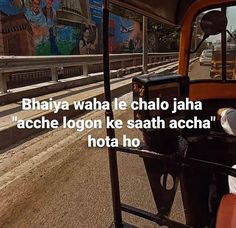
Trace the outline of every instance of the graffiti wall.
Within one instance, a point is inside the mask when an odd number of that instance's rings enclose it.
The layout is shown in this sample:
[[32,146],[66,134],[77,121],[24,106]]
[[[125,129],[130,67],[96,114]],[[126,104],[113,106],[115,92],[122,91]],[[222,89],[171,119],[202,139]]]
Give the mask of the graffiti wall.
[[[0,35],[0,55],[68,55],[89,54],[102,53],[102,0],[12,0],[0,0],[0,28],[2,32]],[[140,23],[122,18],[118,16],[112,15],[110,21],[110,49],[111,53],[138,52],[142,50],[141,30]]]
[[135,21],[120,17],[120,16],[115,15],[111,15],[110,22],[110,52],[113,53],[135,52],[141,52],[142,50],[142,34],[141,27],[140,23]]

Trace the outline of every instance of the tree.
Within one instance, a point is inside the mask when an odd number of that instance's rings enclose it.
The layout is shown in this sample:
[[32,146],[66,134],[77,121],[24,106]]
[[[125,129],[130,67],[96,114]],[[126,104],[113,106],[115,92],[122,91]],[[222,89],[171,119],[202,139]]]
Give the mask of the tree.
[[154,34],[157,45],[157,49],[153,51],[178,51],[179,47],[179,40],[180,36],[179,29],[180,28],[171,26],[149,19],[148,26],[148,31],[149,35]]

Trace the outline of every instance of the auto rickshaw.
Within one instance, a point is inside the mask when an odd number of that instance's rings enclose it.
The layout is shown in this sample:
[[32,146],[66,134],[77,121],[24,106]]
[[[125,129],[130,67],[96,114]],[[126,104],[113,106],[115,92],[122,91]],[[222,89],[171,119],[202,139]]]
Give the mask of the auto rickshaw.
[[[122,211],[149,220],[159,225],[176,228],[183,227],[201,228],[206,227],[229,228],[236,227],[236,216],[234,212],[236,208],[236,196],[229,194],[227,179],[229,175],[236,177],[236,170],[232,168],[236,161],[236,137],[227,135],[221,127],[220,122],[215,121],[209,129],[159,129],[143,130],[145,145],[141,148],[131,148],[120,146],[116,148],[108,148],[112,193],[114,219],[113,228],[129,227],[122,219]],[[204,109],[200,112],[186,111],[174,113],[158,111],[154,112],[136,110],[134,114],[134,119],[149,119],[155,116],[160,116],[165,119],[172,118],[181,118],[190,119],[196,116],[202,120],[215,115],[218,109],[224,107],[236,108],[236,81],[227,78],[227,34],[233,35],[232,27],[235,23],[233,10],[236,5],[236,0],[174,0],[170,1],[158,0],[106,0],[104,4],[103,19],[104,61],[104,86],[106,99],[111,105],[112,99],[110,88],[109,65],[109,22],[110,4],[114,4],[124,8],[132,10],[141,14],[145,17],[149,17],[171,25],[181,27],[181,34],[179,54],[179,65],[178,74],[166,75],[149,75],[146,71],[144,75],[133,78],[133,99],[142,99],[148,101],[160,97],[165,100],[170,100],[174,98],[181,100],[188,98],[193,101],[202,101]],[[123,152],[138,155],[143,158],[144,163],[158,213],[152,213],[121,202],[117,158],[117,152]],[[191,57],[203,43],[219,43],[219,38],[221,46],[221,75],[215,79],[210,77],[210,66],[200,66],[198,60],[194,63],[197,70],[193,73],[190,62]],[[180,182],[186,220],[186,225],[170,219],[170,213],[174,200],[177,187]],[[111,138],[115,138],[115,129],[107,129],[107,135]],[[195,29],[201,32],[200,40],[192,37]],[[112,108],[105,113],[108,118],[114,119]],[[170,176],[173,183],[171,188],[167,189],[167,183]],[[197,17],[201,18],[199,27],[196,26]],[[192,39],[197,44],[192,51]],[[186,145],[181,149],[183,138]],[[144,54],[143,62],[147,61]]]

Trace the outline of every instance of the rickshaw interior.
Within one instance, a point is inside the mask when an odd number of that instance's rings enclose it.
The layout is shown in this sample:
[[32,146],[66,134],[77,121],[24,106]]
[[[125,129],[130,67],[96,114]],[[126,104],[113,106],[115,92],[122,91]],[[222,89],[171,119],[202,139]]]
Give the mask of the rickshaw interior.
[[[219,121],[212,121],[210,129],[185,129],[173,132],[169,129],[144,132],[145,150],[121,147],[116,150],[109,149],[112,189],[113,193],[114,227],[122,227],[121,210],[153,221],[161,225],[166,225],[170,227],[222,227],[216,224],[216,214],[223,195],[228,193],[227,175],[236,176],[236,171],[230,167],[235,164],[236,137],[227,135],[223,130]],[[203,120],[215,116],[219,108],[228,107],[236,108],[236,50],[232,52],[236,36],[236,0],[214,0],[210,1],[202,0],[177,0],[173,1],[157,0],[153,1],[131,0],[111,0],[106,2],[104,12],[104,28],[106,28],[106,16],[109,16],[109,7],[110,3],[129,9],[151,18],[176,26],[181,26],[181,34],[179,56],[179,68],[178,75],[173,75],[167,78],[158,76],[156,84],[178,83],[181,91],[169,96],[183,98],[188,97],[194,101],[201,101],[204,109],[200,111],[185,111],[184,115],[187,120],[196,117]],[[157,216],[120,203],[119,192],[119,183],[117,170],[116,151],[138,154],[143,158],[149,180],[158,212]],[[187,226],[173,221],[168,218],[179,180],[180,181]],[[180,135],[188,141],[187,153],[179,158],[174,151],[178,151],[178,140]],[[205,65],[201,65],[198,58],[203,51],[211,49],[213,53],[211,63]],[[134,85],[144,89],[150,94],[152,82],[144,80],[141,77],[133,81]],[[167,191],[159,181],[162,177],[167,178],[169,173],[174,181],[173,188]],[[105,74],[105,83],[106,97],[110,102],[109,83],[109,67]],[[104,46],[104,67],[109,60],[108,50]],[[217,194],[210,199],[209,192],[217,185]],[[139,119],[150,118],[149,114],[140,113]],[[108,136],[116,133],[108,130]],[[195,62],[189,63],[192,58],[196,58]],[[149,94],[142,99],[150,99]],[[230,227],[235,227],[236,223],[232,223]],[[159,90],[163,87],[153,87]],[[169,95],[165,93],[167,101]]]

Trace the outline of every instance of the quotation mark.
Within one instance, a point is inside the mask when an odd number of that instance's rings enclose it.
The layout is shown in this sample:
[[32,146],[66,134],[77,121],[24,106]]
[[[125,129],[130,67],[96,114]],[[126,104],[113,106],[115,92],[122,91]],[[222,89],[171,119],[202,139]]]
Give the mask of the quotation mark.
[[212,121],[216,121],[216,116],[211,116],[210,120]]
[[17,116],[12,116],[12,120],[13,122],[17,122],[18,119]]

